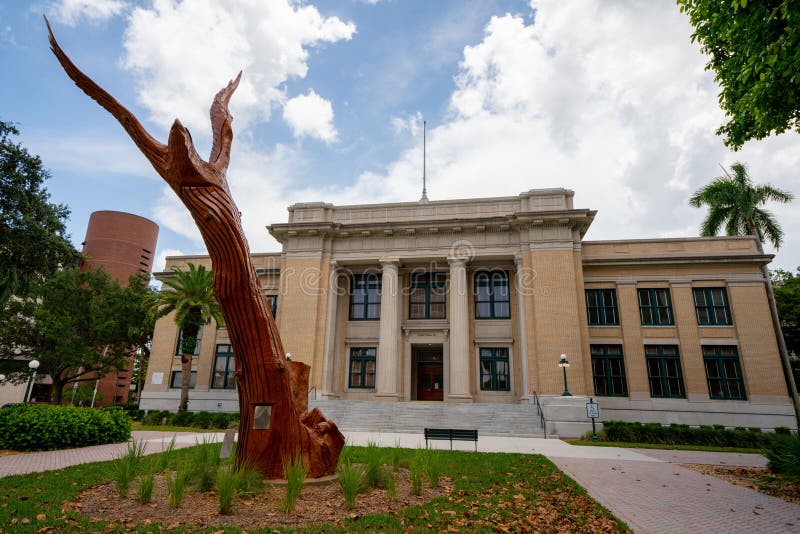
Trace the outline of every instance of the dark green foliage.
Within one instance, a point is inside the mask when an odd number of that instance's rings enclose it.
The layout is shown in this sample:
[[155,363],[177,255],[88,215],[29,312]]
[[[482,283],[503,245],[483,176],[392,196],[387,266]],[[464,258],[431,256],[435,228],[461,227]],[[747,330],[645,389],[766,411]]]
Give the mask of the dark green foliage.
[[766,451],[765,455],[769,461],[768,468],[773,472],[782,474],[784,478],[794,482],[800,482],[800,434],[796,433],[792,434],[781,434],[775,439],[771,448]]
[[188,427],[193,425],[194,419],[195,414],[191,412],[180,412],[171,415],[168,420],[168,424],[174,426],[179,426]]
[[749,139],[758,139],[791,130],[800,131],[800,7],[796,0],[678,0],[681,10],[687,14],[695,30],[692,39],[700,43],[704,53],[711,56],[706,68],[715,72],[715,79],[722,89],[718,100],[729,121],[718,129],[717,133],[725,136],[725,144],[737,150]]
[[170,412],[166,410],[157,411],[153,410],[149,410],[146,415],[142,419],[142,423],[146,425],[161,425],[165,418],[169,418]]
[[[800,369],[800,267],[795,274],[779,269],[771,273],[776,304],[780,316],[781,326],[789,354],[794,354],[796,359],[792,362],[795,369]],[[796,371],[796,376],[800,373]]]
[[673,445],[695,445],[729,447],[750,448],[760,449],[768,447],[775,441],[777,434],[764,432],[759,429],[738,428],[731,430],[726,430],[723,425],[703,426],[694,429],[688,425],[673,424],[668,426],[663,426],[658,423],[644,423],[613,421],[606,421],[600,435],[601,440],[615,442],[647,443]]
[[51,177],[39,157],[31,154],[23,146],[12,142],[12,137],[19,135],[19,131],[10,123],[0,121],[0,309],[4,306],[12,294],[22,297],[27,296],[34,281],[52,276],[59,268],[76,264],[80,256],[69,241],[65,231],[65,223],[70,215],[67,206],[49,202],[49,194],[42,184]]
[[202,411],[195,414],[193,419],[192,426],[199,428],[206,429],[210,427],[211,423],[211,413],[206,411]]
[[119,408],[102,410],[69,406],[37,405],[21,405],[0,410],[0,449],[9,449],[25,451],[62,449],[127,441],[130,437],[131,422],[125,412]]

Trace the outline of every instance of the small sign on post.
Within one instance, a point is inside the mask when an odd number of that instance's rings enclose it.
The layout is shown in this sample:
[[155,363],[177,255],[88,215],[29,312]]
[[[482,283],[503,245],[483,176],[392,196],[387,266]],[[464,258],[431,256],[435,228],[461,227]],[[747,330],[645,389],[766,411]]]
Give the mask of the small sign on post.
[[223,459],[229,458],[231,456],[236,429],[226,429],[224,436],[223,443],[220,452],[220,458]]
[[598,437],[596,433],[596,419],[599,418],[599,407],[597,403],[591,397],[589,401],[586,405],[587,417],[592,419],[592,441],[598,441]]

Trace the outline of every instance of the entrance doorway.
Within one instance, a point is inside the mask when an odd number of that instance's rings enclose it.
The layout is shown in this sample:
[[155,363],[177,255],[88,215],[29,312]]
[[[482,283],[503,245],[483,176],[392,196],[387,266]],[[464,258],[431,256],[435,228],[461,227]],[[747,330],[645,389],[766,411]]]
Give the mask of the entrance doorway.
[[444,397],[443,366],[443,353],[441,345],[427,345],[425,346],[413,347],[413,357],[415,366],[416,386],[416,400],[427,401],[442,401]]

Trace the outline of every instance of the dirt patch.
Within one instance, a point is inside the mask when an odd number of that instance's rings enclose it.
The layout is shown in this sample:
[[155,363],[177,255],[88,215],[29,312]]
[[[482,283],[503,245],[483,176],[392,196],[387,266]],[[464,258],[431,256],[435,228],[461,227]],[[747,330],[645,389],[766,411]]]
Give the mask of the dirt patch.
[[336,523],[346,518],[354,518],[364,515],[395,512],[404,508],[424,503],[436,497],[450,493],[453,485],[449,478],[443,477],[438,488],[423,487],[421,496],[412,495],[408,470],[400,469],[396,474],[397,499],[393,501],[388,500],[385,489],[374,489],[359,495],[355,509],[345,510],[343,497],[337,483],[322,485],[305,485],[292,513],[284,513],[280,507],[285,494],[285,487],[268,486],[258,493],[238,497],[234,504],[233,515],[222,515],[218,514],[218,500],[215,492],[186,493],[182,507],[176,509],[168,507],[166,482],[163,474],[156,477],[151,504],[143,505],[135,500],[136,486],[132,487],[127,498],[120,498],[113,483],[92,488],[79,494],[75,502],[66,504],[66,508],[79,511],[97,520],[121,522],[132,527],[134,523],[160,523],[173,528],[182,525],[209,526],[233,526],[248,529],[275,526],[301,527],[321,523]]
[[0,450],[0,457],[14,455],[20,454],[24,454],[25,453],[21,451],[9,450]]
[[721,466],[697,464],[681,464],[682,466],[726,481],[733,484],[749,488],[765,494],[777,497],[789,502],[800,504],[800,485],[789,482],[764,468],[750,467]]

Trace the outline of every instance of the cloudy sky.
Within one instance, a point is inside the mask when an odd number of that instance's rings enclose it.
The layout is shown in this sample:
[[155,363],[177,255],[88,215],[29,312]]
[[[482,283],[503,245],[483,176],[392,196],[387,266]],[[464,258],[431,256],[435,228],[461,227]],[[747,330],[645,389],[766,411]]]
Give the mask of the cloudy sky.
[[[514,195],[532,188],[565,187],[575,190],[575,206],[599,210],[587,239],[695,236],[703,213],[686,205],[691,193],[736,160],[747,163],[754,179],[800,194],[800,136],[792,133],[749,144],[733,154],[713,132],[725,119],[717,104],[718,89],[697,46],[690,42],[691,26],[672,1],[637,1],[385,0],[332,0],[309,2],[286,0],[47,0],[28,2],[0,1],[0,119],[18,124],[23,144],[42,158],[54,177],[47,184],[54,200],[71,206],[69,230],[76,245],[82,241],[90,212],[107,208],[135,213],[155,220],[160,226],[159,255],[201,253],[205,249],[186,211],[111,117],[72,85],[49,51],[41,13],[48,13],[59,41],[74,62],[134,112],[163,141],[175,116],[190,128],[201,154],[210,150],[208,108],[215,92],[241,69],[244,77],[231,105],[236,137],[228,176],[253,251],[279,250],[264,225],[287,220],[286,206],[303,200],[348,203],[418,200],[421,187],[421,119],[428,120],[428,170],[430,199]],[[800,263],[800,199],[791,206],[773,206],[788,236],[773,265],[794,270]]]

